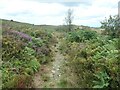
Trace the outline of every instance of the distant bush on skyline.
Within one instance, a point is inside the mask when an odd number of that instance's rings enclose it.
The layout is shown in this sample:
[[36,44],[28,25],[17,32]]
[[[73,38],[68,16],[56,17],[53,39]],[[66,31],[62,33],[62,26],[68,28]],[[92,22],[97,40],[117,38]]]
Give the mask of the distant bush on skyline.
[[103,25],[100,27],[105,29],[104,35],[105,34],[107,34],[113,37],[118,37],[120,34],[120,19],[118,15],[114,15],[116,16],[111,16],[107,19],[106,19],[100,23]]

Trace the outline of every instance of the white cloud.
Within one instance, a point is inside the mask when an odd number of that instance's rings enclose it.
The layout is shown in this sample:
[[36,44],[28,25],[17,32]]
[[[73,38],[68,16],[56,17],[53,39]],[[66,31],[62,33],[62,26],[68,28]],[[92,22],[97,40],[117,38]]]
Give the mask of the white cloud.
[[[0,13],[0,18],[7,19],[13,19],[13,20],[25,22],[37,24],[42,24],[57,25],[65,23],[63,22],[65,15],[66,12],[69,7],[69,4],[68,6],[64,4],[58,3],[41,3],[40,1],[36,0],[0,0],[0,9],[1,15]],[[73,8],[74,12],[74,21],[73,23],[78,25],[83,24],[81,25],[99,26],[100,26],[100,21],[104,19],[104,18],[109,16],[110,15],[116,15],[118,13],[117,4],[119,0],[86,0],[86,2],[79,2],[85,4],[74,5],[70,8]],[[87,4],[90,3],[90,5]]]

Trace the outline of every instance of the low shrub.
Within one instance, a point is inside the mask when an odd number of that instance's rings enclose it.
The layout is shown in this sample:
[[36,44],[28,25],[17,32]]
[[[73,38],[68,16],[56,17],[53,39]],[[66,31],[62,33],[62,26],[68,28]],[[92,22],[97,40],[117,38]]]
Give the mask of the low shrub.
[[118,65],[119,59],[119,51],[117,46],[119,38],[117,38],[111,39],[106,36],[102,35],[103,36],[97,36],[97,37],[84,42],[76,42],[76,41],[75,37],[74,39],[72,38],[73,41],[71,42],[72,41],[68,41],[71,40],[70,38],[67,38],[68,40],[65,44],[62,44],[65,46],[60,46],[64,48],[61,48],[62,52],[66,53],[67,61],[68,65],[71,69],[73,74],[77,75],[77,81],[75,82],[76,84],[77,85],[82,88],[118,88],[120,85],[119,76],[118,71],[119,73]]
[[97,36],[96,32],[87,30],[81,30],[77,31],[74,31],[69,33],[67,37],[67,41],[68,40],[71,42],[85,42],[85,40],[88,40],[96,38]]

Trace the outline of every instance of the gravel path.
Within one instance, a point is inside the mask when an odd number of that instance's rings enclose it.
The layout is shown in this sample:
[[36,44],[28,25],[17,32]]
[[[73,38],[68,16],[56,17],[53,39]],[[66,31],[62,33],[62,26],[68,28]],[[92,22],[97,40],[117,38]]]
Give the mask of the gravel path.
[[[59,48],[60,43],[61,43],[59,38],[57,34],[53,34],[55,35],[55,39],[56,38],[58,43],[55,44],[57,45],[51,46],[51,50],[52,50],[54,56],[53,57],[54,60],[51,64],[47,65],[41,66],[39,72],[35,74],[33,82],[35,88],[46,88],[44,87],[49,88],[58,88],[60,87],[59,84],[62,74],[63,70],[62,72],[62,66],[64,62],[64,57],[60,52],[58,48]],[[46,80],[42,78],[47,78]]]

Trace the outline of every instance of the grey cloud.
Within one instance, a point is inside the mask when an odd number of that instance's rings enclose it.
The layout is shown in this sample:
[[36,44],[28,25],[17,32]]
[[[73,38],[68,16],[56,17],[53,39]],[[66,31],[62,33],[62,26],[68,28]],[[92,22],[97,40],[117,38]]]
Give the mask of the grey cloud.
[[65,6],[71,6],[69,7],[75,6],[79,6],[80,3],[76,2],[61,2],[60,4],[64,5]]
[[86,3],[78,2],[66,2],[62,3],[59,3],[65,6],[72,7],[73,7],[76,6],[74,7],[81,5],[88,6],[92,5],[90,3]]
[[78,0],[80,1],[72,2],[60,2],[60,4],[62,4],[66,6],[72,6],[70,7],[75,6],[83,5],[88,6],[92,5],[92,0],[91,1],[89,0],[84,1],[82,0]]
[[17,12],[11,13],[7,13],[7,15],[12,16],[32,16],[32,13],[29,11],[23,11],[21,12]]
[[88,16],[75,18],[77,21],[77,19],[82,20],[87,20],[99,18],[104,17],[101,15],[95,15],[91,16]]
[[62,4],[66,6],[78,6],[80,4],[87,5],[91,5],[93,1],[94,0],[29,0],[31,1],[35,1],[41,3],[58,3]]

